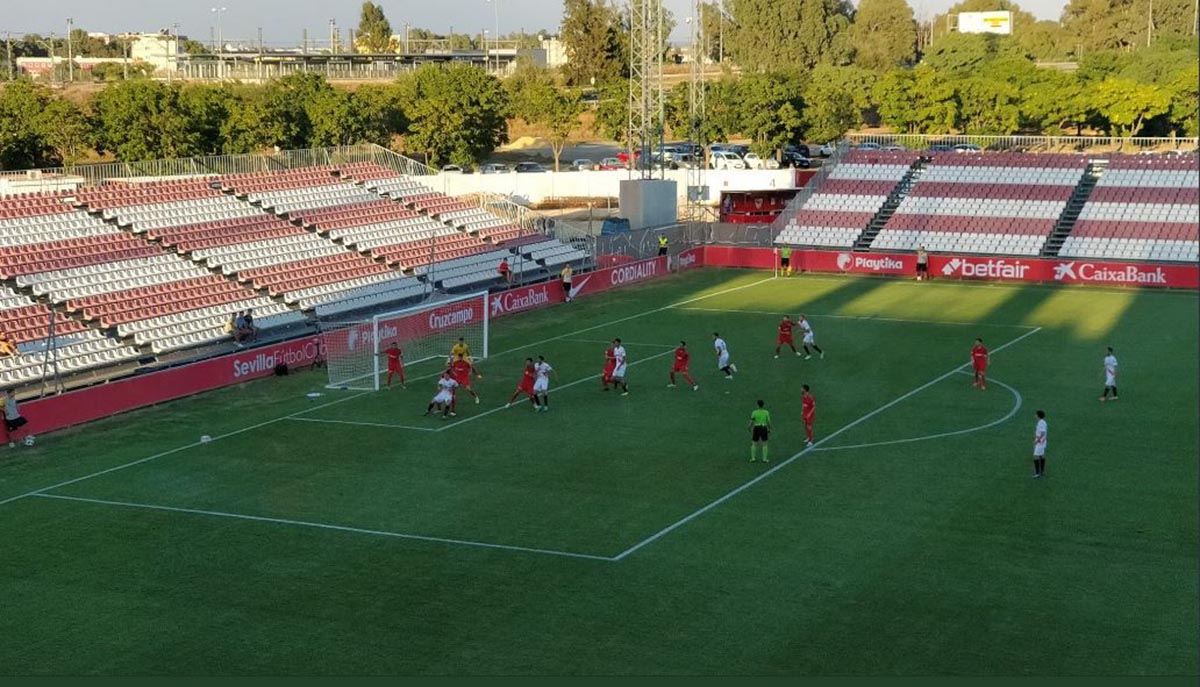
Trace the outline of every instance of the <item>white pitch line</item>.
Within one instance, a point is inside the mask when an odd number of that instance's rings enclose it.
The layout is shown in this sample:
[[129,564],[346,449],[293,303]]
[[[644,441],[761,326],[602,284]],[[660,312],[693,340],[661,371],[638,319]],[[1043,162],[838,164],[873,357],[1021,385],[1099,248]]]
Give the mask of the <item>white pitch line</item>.
[[[675,345],[651,343],[645,343],[622,341],[622,345],[629,346],[655,347],[660,348],[669,348],[674,349]],[[567,342],[589,343],[602,344],[610,344],[613,342],[600,339],[566,339]]]
[[[772,276],[747,284],[680,301],[672,304],[615,320],[502,351],[495,355],[501,355],[540,345],[627,321],[709,298],[742,290],[773,281],[777,278]],[[204,442],[194,442],[133,461],[19,495],[0,500],[1,505],[65,486],[162,458],[200,445]],[[215,441],[256,429],[277,422],[297,417],[325,407],[352,400],[373,392],[360,392],[323,404],[307,408],[297,412],[236,430],[225,434],[212,437],[211,441]]]
[[[443,426],[435,430],[437,432],[445,431],[466,423],[467,423],[516,406],[500,406]],[[547,392],[548,394],[563,390],[586,382],[595,380],[600,378],[601,374],[597,374],[586,377],[552,388]],[[671,349],[639,360],[627,363],[627,368],[662,357],[673,353],[673,349]]]
[[[981,431],[1006,422],[1016,415],[1024,403],[1020,393],[1013,387],[1003,382],[992,378],[990,382],[1008,389],[1014,398],[1014,405],[1004,417],[982,425],[970,428],[917,437],[852,445],[825,447],[816,450],[820,451],[833,451],[868,448],[926,441],[967,434]],[[958,373],[967,375],[972,373],[959,369]]]
[[434,428],[395,424],[330,419],[301,417],[290,417],[285,419],[292,421],[315,423],[337,424],[346,425],[363,426],[384,428],[401,429],[432,432],[438,431]]
[[364,395],[369,392],[362,392],[285,416],[265,421],[223,434],[211,437],[210,442],[197,441],[133,461],[32,491],[0,501],[1,505],[31,496],[37,495],[72,484],[155,460],[192,448],[240,434],[272,424],[278,421],[295,417],[301,413],[342,403]]
[[[823,444],[890,408],[957,373],[971,363],[965,363],[915,388],[862,416],[793,455],[779,464],[684,517],[640,541],[614,557],[617,562],[621,560],[678,528],[713,509],[783,469],[800,458],[817,449]],[[1041,330],[1039,328],[1025,333],[993,350],[993,355]]]
[[219,511],[80,497],[57,494],[36,493],[36,497],[41,498],[149,510],[235,519],[336,531],[350,533],[445,544],[574,558],[612,562],[612,557],[547,549],[403,533],[265,516],[259,516]]
[[[965,326],[983,326],[1017,328],[1031,330],[1038,327],[1030,325],[1000,323],[943,321],[869,316],[860,316],[825,314],[806,314],[807,317],[821,319],[840,319],[862,321],[871,321],[936,325]],[[790,313],[771,311],[736,309],[723,309],[696,307],[688,307],[680,310],[739,314],[756,314],[780,317]]]

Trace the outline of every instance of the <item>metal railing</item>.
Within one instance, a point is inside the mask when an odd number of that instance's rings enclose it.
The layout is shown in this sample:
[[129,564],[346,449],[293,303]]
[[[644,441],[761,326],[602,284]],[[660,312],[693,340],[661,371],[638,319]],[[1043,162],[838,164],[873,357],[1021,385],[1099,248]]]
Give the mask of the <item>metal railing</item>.
[[417,176],[434,176],[436,172],[424,164],[374,144],[360,144],[350,146],[276,151],[270,153],[208,156],[140,161],[85,164],[32,170],[0,171],[0,182],[17,182],[20,191],[56,190],[65,186],[75,188],[100,184],[110,180],[151,179],[239,174],[363,162],[373,162],[404,175]]
[[783,227],[787,220],[794,216],[804,204],[816,193],[821,189],[825,181],[849,151],[849,146],[844,140],[836,146],[832,155],[824,161],[818,170],[798,192],[779,215],[771,222],[771,226],[777,231]]
[[894,134],[847,134],[846,138],[854,147],[867,142],[882,145],[898,145],[910,150],[925,150],[934,145],[975,145],[987,151],[1073,152],[1132,152],[1177,150],[1182,151],[1196,150],[1198,146],[1198,137],[1113,137],[1091,136],[1021,136]]

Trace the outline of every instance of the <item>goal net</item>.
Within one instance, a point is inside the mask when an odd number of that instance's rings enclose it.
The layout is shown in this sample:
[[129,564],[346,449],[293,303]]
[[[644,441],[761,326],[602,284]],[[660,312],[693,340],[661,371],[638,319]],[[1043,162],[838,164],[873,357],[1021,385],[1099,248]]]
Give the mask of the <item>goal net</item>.
[[337,389],[378,390],[387,365],[384,353],[393,342],[400,347],[405,367],[428,361],[447,361],[452,345],[461,337],[470,347],[472,358],[485,359],[488,354],[488,334],[489,314],[487,292],[482,292],[375,315],[365,320],[329,323],[323,327],[322,335],[329,378],[328,387]]

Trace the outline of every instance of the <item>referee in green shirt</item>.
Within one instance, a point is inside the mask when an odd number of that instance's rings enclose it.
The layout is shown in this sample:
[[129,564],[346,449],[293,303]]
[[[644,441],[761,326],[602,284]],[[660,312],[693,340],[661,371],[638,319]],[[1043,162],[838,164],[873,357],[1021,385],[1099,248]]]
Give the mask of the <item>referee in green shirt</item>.
[[752,411],[749,429],[752,435],[751,454],[750,462],[756,462],[756,447],[760,441],[762,445],[762,459],[764,463],[768,462],[768,442],[771,426],[770,413],[765,409],[763,400],[758,400],[756,409]]

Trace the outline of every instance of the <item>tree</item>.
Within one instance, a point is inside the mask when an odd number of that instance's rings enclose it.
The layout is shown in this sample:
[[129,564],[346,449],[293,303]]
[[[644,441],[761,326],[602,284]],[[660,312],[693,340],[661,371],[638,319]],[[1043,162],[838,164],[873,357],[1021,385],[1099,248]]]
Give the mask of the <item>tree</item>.
[[395,83],[386,85],[365,85],[356,90],[355,94],[367,120],[364,139],[385,146],[389,145],[393,136],[405,134],[408,126],[408,121],[403,108],[401,89]]
[[1076,75],[1050,70],[1041,70],[1039,83],[1024,88],[1021,107],[1024,126],[1047,135],[1062,135],[1064,128],[1073,127],[1075,135],[1080,135],[1083,125],[1089,119],[1090,105],[1085,88]]
[[1091,91],[1092,107],[1107,124],[1109,135],[1124,137],[1136,136],[1141,130],[1147,120],[1166,113],[1170,110],[1172,100],[1170,91],[1165,87],[1148,84],[1141,84],[1125,79],[1110,78],[1094,86]]
[[839,139],[848,131],[862,126],[865,122],[867,112],[872,106],[871,94],[875,79],[873,72],[856,67],[838,67],[830,65],[820,65],[809,76],[803,94],[804,106],[803,119],[806,136],[814,141],[830,141]]
[[179,103],[179,87],[146,80],[130,80],[108,85],[92,99],[93,116],[97,133],[97,150],[110,151],[121,161],[133,161],[192,156],[199,151],[197,132],[189,126],[187,117]]
[[0,169],[19,169],[48,166],[47,161],[51,159],[51,148],[43,125],[42,112],[54,98],[47,89],[23,78],[8,85],[0,91]]
[[357,49],[363,52],[374,53],[380,53],[393,52],[395,48],[392,38],[392,29],[380,5],[368,0],[362,3],[359,25],[355,39]]
[[629,119],[628,114],[629,80],[613,80],[597,85],[598,103],[595,116],[595,125],[601,135],[610,140],[614,140],[623,147],[629,147]]
[[579,117],[583,110],[583,105],[579,91],[565,91],[555,80],[551,71],[542,67],[529,66],[519,70],[511,77],[506,85],[513,115],[530,124],[542,127],[550,144],[554,161],[555,171],[559,171],[561,153],[579,125]]
[[226,86],[191,83],[183,86],[178,90],[177,99],[178,107],[187,122],[187,127],[194,135],[193,143],[195,152],[192,154],[215,155],[224,152],[226,146],[222,125],[228,119],[231,109],[237,107],[237,99],[230,87]]
[[843,63],[848,57],[849,48],[845,33],[850,23],[851,5],[841,0],[726,0],[731,26],[726,27],[725,50],[741,68],[748,71],[768,71],[785,65],[808,70],[823,62]]
[[951,133],[958,125],[958,98],[953,82],[924,63],[910,70],[893,70],[887,73],[879,80],[873,90],[881,121],[896,130],[911,133]]
[[965,133],[981,135],[1008,135],[1018,132],[1021,123],[1020,94],[1017,84],[989,75],[980,75],[963,80],[957,85],[958,116],[961,128]]
[[370,124],[365,109],[360,104],[354,94],[344,90],[329,88],[321,91],[306,107],[311,126],[311,131],[308,143],[310,147],[346,146],[366,140]]
[[855,64],[868,69],[886,69],[914,64],[916,57],[916,25],[912,9],[905,0],[861,0],[850,28],[850,40],[855,52]]
[[712,62],[720,62],[722,55],[722,40],[726,22],[723,18],[719,2],[714,1],[700,3],[700,32],[706,55]]
[[1171,96],[1169,118],[1173,134],[1191,137],[1196,137],[1200,131],[1200,93],[1198,93],[1197,84],[1200,80],[1200,67],[1194,62],[1184,69],[1180,70],[1172,81],[1166,86]]
[[[1148,38],[1155,40],[1165,37],[1184,37],[1193,35],[1194,5],[1190,0],[1070,0],[1062,12],[1063,30],[1072,46],[1078,45],[1085,53],[1101,50],[1125,50],[1146,46]],[[1147,36],[1148,23],[1153,19],[1153,32]]]
[[52,165],[71,165],[82,159],[91,142],[92,131],[82,110],[74,103],[63,98],[53,98],[44,106],[36,125],[43,133],[44,142],[52,152],[43,161]]
[[785,145],[796,140],[799,136],[803,121],[801,116],[804,106],[801,96],[802,85],[797,74],[783,72],[746,74],[738,83],[737,92],[738,132],[752,140],[751,149],[764,158],[772,156]]
[[925,55],[922,64],[947,75],[967,77],[978,73],[996,60],[1005,57],[1023,58],[1024,56],[1019,46],[1008,40],[1007,36],[992,34],[967,34],[953,33],[934,43]]
[[627,75],[624,32],[618,11],[602,0],[564,0],[564,16],[560,32],[569,60],[563,69],[569,85],[580,86],[603,83]]
[[209,49],[206,45],[199,41],[188,39],[182,42],[179,49],[189,55],[202,55],[209,54]]
[[499,81],[477,66],[459,63],[447,66],[425,65],[399,80],[405,112],[410,122],[405,142],[408,149],[423,155],[428,163],[439,166],[446,164],[470,165],[481,161],[507,139],[507,101],[504,90]]

